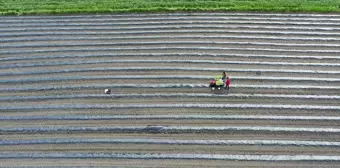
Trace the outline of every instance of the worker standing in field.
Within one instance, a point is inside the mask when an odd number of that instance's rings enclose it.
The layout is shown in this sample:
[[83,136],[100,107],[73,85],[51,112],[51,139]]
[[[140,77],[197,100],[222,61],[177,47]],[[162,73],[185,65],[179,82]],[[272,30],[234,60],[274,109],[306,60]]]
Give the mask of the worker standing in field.
[[225,81],[226,85],[225,89],[228,90],[229,90],[231,82],[229,77],[226,77],[226,83]]
[[226,73],[224,70],[222,74],[223,86],[226,87],[226,76],[227,78]]
[[226,76],[227,76],[225,71],[223,71],[222,76],[223,83],[224,82],[226,82]]

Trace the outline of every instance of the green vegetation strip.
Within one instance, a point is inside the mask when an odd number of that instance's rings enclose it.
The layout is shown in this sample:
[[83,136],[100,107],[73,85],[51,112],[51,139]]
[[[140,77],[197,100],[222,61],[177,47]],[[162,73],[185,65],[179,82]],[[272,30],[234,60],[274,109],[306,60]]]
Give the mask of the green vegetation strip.
[[49,14],[82,13],[101,13],[124,12],[148,12],[171,11],[264,11],[287,12],[340,12],[340,2],[336,0],[227,0],[161,0],[116,0],[112,1],[108,0],[0,0],[0,15],[13,15],[36,14]]

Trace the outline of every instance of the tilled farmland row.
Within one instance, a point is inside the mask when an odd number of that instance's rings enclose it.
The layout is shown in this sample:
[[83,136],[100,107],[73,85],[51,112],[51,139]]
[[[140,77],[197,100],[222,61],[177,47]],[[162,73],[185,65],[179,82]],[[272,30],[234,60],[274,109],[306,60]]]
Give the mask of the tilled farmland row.
[[[340,55],[340,14],[287,14],[241,13],[163,13],[156,14],[75,15],[65,16],[8,16],[0,18],[0,109],[1,113],[0,120],[0,166],[19,166],[23,167],[38,166],[96,166],[171,167],[188,166],[211,167],[228,165],[235,167],[335,167],[340,160],[339,130],[340,110]],[[211,91],[208,84],[216,75],[221,75],[224,70],[232,81],[230,90]],[[104,89],[112,89],[111,95],[104,94]]]

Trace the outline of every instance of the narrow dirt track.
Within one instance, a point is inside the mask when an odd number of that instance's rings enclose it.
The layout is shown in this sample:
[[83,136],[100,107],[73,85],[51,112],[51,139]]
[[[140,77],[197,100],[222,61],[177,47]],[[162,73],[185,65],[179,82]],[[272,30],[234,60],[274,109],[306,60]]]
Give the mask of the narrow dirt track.
[[[340,124],[340,55],[340,14],[276,14],[254,13],[164,13],[157,14],[76,15],[68,16],[9,16],[0,18],[0,113],[0,167],[16,167],[59,166],[64,167],[81,166],[175,167],[270,167],[294,168],[303,167],[337,167],[340,161],[339,128]],[[222,73],[226,71],[232,80],[231,90],[213,92],[207,87],[209,80]],[[111,96],[103,93],[105,88],[113,89]],[[217,144],[212,142],[222,140],[234,142]],[[192,145],[184,140],[195,140]]]

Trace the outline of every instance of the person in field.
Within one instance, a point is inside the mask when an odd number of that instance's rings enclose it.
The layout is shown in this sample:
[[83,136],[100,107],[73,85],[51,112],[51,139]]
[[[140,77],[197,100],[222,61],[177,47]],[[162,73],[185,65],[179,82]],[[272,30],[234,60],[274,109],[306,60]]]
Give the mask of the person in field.
[[222,72],[223,88],[224,86],[226,89],[226,80],[227,76],[225,71]]
[[227,76],[225,71],[223,71],[222,74],[222,78],[223,82],[226,82],[226,76]]
[[225,89],[228,90],[230,89],[230,86],[231,82],[229,77],[226,77],[226,83],[225,81],[226,86]]

